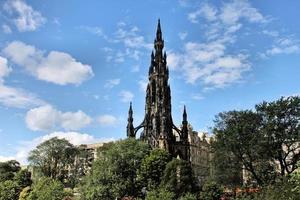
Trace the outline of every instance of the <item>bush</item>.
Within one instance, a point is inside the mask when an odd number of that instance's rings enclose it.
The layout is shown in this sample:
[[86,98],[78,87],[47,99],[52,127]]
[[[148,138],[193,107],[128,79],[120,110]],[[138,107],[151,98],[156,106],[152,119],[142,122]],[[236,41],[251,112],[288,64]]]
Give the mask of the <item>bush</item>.
[[0,183],[0,200],[18,200],[20,189],[17,183],[13,181],[9,180]]
[[50,178],[42,178],[35,184],[34,184],[31,192],[28,198],[28,200],[62,200],[66,195],[66,193],[64,191],[64,187],[62,183],[58,181],[54,180]]
[[171,192],[166,190],[167,189],[162,189],[158,190],[155,190],[148,192],[145,200],[174,200],[175,198],[175,194]]
[[186,193],[186,194],[179,198],[179,200],[197,200],[197,199],[196,195],[190,193]]
[[221,197],[223,193],[223,191],[221,187],[215,182],[211,181],[208,181],[203,185],[202,190],[200,193],[200,200],[219,200]]

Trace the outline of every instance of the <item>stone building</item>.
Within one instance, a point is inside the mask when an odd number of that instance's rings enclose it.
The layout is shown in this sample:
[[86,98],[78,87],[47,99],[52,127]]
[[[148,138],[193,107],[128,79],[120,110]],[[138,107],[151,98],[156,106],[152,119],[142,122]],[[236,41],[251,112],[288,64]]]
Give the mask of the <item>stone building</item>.
[[154,51],[152,51],[148,76],[148,80],[145,103],[145,113],[143,121],[138,126],[134,127],[133,122],[133,115],[132,104],[130,103],[128,115],[127,134],[128,137],[135,137],[138,130],[143,129],[141,133],[140,139],[147,142],[152,148],[159,148],[164,149],[170,153],[173,157],[185,160],[190,162],[194,170],[196,176],[200,182],[204,181],[212,173],[211,169],[211,160],[212,156],[208,137],[204,137],[208,135],[202,133],[201,136],[196,132],[192,130],[192,126],[188,123],[187,116],[186,107],[184,106],[182,118],[182,122],[180,126],[175,126],[172,118],[171,95],[171,90],[168,82],[169,76],[169,70],[167,64],[167,57],[166,52],[163,52],[164,44],[161,28],[160,21],[158,21],[156,36],[154,43]]
[[170,86],[168,82],[169,76],[169,70],[167,64],[167,57],[166,52],[163,51],[164,45],[161,28],[160,21],[158,21],[156,36],[154,43],[154,53],[152,50],[148,78],[148,83],[146,93],[145,115],[143,120],[140,125],[134,127],[133,122],[133,116],[132,105],[130,105],[128,116],[127,133],[127,137],[136,137],[136,134],[139,129],[143,128],[140,139],[145,141],[153,148],[159,148],[164,149],[170,153],[174,157],[178,157],[181,159],[189,161],[190,159],[190,145],[188,139],[188,125],[186,108],[184,107],[181,129],[175,126],[172,119],[171,94]]

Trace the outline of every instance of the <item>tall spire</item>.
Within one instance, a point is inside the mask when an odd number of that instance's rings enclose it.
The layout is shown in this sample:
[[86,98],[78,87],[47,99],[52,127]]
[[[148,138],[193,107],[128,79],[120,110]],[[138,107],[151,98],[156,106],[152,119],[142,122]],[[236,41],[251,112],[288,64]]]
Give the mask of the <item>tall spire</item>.
[[187,122],[187,115],[186,110],[186,106],[184,105],[183,118],[183,122]]
[[160,19],[158,19],[157,29],[156,33],[156,37],[154,42],[154,46],[156,51],[156,55],[158,54],[161,58],[162,56],[162,50],[164,47],[164,42],[162,38],[162,34],[160,22]]
[[156,35],[156,39],[157,41],[162,40],[162,34],[160,22],[160,19],[158,19],[157,30]]
[[130,102],[130,105],[128,113],[128,117],[127,132],[127,137],[135,137],[134,133],[133,118],[132,102]]

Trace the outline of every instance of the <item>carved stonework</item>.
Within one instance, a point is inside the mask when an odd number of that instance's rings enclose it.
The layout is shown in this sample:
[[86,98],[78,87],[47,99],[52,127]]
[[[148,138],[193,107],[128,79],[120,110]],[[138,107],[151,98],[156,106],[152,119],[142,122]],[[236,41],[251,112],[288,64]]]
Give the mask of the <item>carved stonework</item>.
[[[127,137],[135,137],[137,132],[140,128],[144,128],[141,134],[141,139],[149,143],[152,148],[161,148],[166,150],[174,157],[179,157],[190,162],[189,144],[188,139],[188,125],[186,109],[184,106],[183,120],[181,129],[177,128],[173,123],[171,111],[171,95],[170,86],[168,82],[169,76],[169,71],[167,65],[167,59],[166,52],[163,52],[164,42],[162,35],[160,21],[158,21],[156,36],[154,43],[154,47],[155,51],[151,53],[151,59],[148,76],[149,79],[146,92],[145,116],[143,122],[134,129],[133,125],[132,108],[130,103],[129,115],[128,119],[127,132]],[[179,139],[176,140],[173,130],[175,130],[179,135]]]

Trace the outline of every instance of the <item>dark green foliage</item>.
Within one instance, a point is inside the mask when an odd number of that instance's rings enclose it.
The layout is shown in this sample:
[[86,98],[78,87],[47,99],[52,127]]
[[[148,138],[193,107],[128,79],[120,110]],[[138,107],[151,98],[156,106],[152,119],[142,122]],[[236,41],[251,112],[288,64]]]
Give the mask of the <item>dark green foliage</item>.
[[212,141],[211,146],[212,144],[213,156],[212,162],[213,170],[213,176],[210,178],[212,179],[219,183],[219,184],[234,188],[238,186],[242,185],[242,165],[240,161],[230,152],[225,148],[224,147],[219,141],[215,142],[216,141]]
[[78,154],[78,149],[66,140],[64,139],[59,139],[55,137],[44,142],[39,145],[35,149],[31,151],[28,159],[31,165],[35,171],[40,172],[42,176],[50,177],[54,179],[60,180],[62,182],[67,182],[67,180],[72,180],[72,177],[68,177],[70,174],[68,170],[70,169],[74,169],[75,159]]
[[289,174],[293,172],[296,168],[297,161],[300,159],[300,150],[299,152],[300,145],[299,140],[300,142],[300,98],[299,96],[285,98],[283,97],[276,101],[270,102],[264,102],[256,106],[256,110],[262,119],[262,134],[265,138],[265,154],[269,155],[276,160],[277,160],[280,165],[280,171],[281,175]]
[[200,200],[219,200],[221,197],[223,193],[222,189],[219,184],[218,184],[215,182],[207,181],[202,188],[201,192],[200,193]]
[[179,198],[179,200],[197,200],[197,199],[196,195],[195,195],[191,193],[186,193],[186,194]]
[[140,169],[138,171],[138,176],[137,176],[140,187],[141,188],[145,187],[148,191],[156,189],[159,185],[165,169],[167,164],[171,159],[171,157],[169,153],[164,150],[160,149],[155,149],[150,152],[150,154],[145,157],[142,161]]
[[43,177],[45,178],[41,178],[36,184],[33,184],[32,190],[26,200],[62,200],[66,195],[66,193],[64,191],[64,187],[62,183],[60,182],[47,177]]
[[[283,98],[272,102],[264,102],[256,106],[256,111],[233,111],[221,113],[216,117],[214,131],[216,138],[213,146],[216,153],[215,159],[217,180],[221,180],[225,178],[218,175],[218,166],[234,169],[232,164],[236,163],[236,166],[243,166],[250,174],[252,179],[261,186],[273,183],[277,177],[292,173],[296,168],[296,163],[300,158],[300,154],[299,150],[300,146],[300,97],[293,97]],[[224,158],[223,162],[226,157],[230,159],[223,165],[217,165],[223,160],[218,157],[223,154]],[[280,172],[276,171],[276,165],[275,161],[279,162]],[[226,169],[225,174],[229,174]]]
[[221,113],[216,117],[214,131],[216,138],[214,145],[215,151],[218,152],[223,151],[226,156],[230,158],[232,156],[233,161],[238,163],[238,167],[239,166],[243,165],[245,169],[249,172],[253,179],[260,185],[267,183],[274,178],[274,167],[273,163],[269,162],[271,158],[268,154],[265,154],[265,147],[262,142],[264,142],[264,138],[260,131],[262,124],[262,120],[261,116],[254,112],[249,110],[244,111],[233,111]]
[[20,167],[20,163],[15,160],[9,160],[11,161],[4,162],[0,162],[0,182],[2,182],[8,180],[12,180],[17,172],[21,169]]
[[9,180],[5,181],[0,183],[0,200],[18,200],[19,195],[20,191],[20,187],[18,186],[16,182]]
[[167,190],[163,188],[159,190],[154,190],[147,193],[146,200],[173,200],[175,199],[175,195],[174,193]]
[[184,194],[190,192],[195,192],[196,188],[196,182],[194,177],[193,176],[191,165],[186,161],[175,159],[174,159],[168,163],[164,172],[160,187],[164,188],[168,191],[172,192],[177,195],[175,196],[179,197]]
[[22,170],[21,170],[15,175],[14,179],[16,183],[21,187],[19,188],[24,188],[31,185],[32,183],[31,177],[31,173],[26,169]]
[[93,200],[109,200],[126,196],[137,196],[140,192],[137,183],[137,171],[140,167],[142,161],[144,157],[148,154],[150,150],[148,145],[142,142],[131,139],[126,139],[128,140],[119,141],[111,145],[98,154],[99,158],[94,162],[91,173],[86,177],[84,181],[81,189],[82,195],[82,199]]

